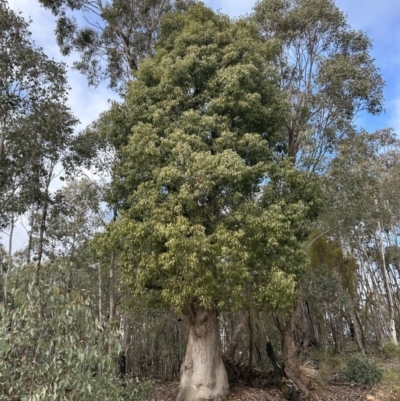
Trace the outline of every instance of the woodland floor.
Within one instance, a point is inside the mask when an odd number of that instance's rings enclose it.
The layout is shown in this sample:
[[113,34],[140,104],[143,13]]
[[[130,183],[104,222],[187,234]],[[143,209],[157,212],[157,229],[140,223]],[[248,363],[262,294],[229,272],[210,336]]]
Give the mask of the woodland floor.
[[[333,381],[313,391],[314,401],[400,401],[400,357],[399,359],[388,361],[381,361],[380,366],[384,371],[384,378],[380,385],[374,386],[370,386],[351,383],[344,384]],[[263,379],[259,379],[253,382],[253,387],[242,383],[231,384],[229,401],[286,401],[286,399],[274,385],[272,379],[272,371],[271,374],[266,374]],[[175,401],[177,395],[179,382],[158,382],[155,387],[154,400],[159,401]]]
[[[400,401],[400,395],[392,394],[376,387],[364,386],[349,384],[342,384],[338,385],[328,385],[325,389],[314,393],[314,401]],[[263,388],[257,387],[252,387],[242,384],[235,384],[231,386],[231,391],[228,400],[231,401],[287,401],[277,388],[273,387],[267,387]],[[155,401],[176,401],[178,383],[169,383],[158,387],[155,396]]]

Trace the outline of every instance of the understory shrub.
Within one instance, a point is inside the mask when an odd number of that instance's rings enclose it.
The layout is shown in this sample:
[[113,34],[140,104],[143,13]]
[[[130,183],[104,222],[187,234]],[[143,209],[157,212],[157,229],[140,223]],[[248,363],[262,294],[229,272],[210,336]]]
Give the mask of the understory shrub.
[[111,401],[145,401],[145,388],[139,383],[127,380],[123,382],[117,378],[116,363],[119,347],[118,333],[110,328],[99,324],[96,312],[93,308],[93,301],[88,293],[69,291],[61,269],[48,270],[39,280],[34,268],[26,267],[15,270],[9,284],[8,303],[0,306],[0,401]]
[[346,367],[339,372],[339,380],[343,382],[354,382],[362,384],[374,384],[378,383],[382,380],[383,372],[375,363],[370,362],[367,360],[355,357],[352,357],[349,361]]
[[382,347],[382,353],[384,358],[387,359],[397,358],[400,357],[400,346],[396,344],[393,342],[386,342]]

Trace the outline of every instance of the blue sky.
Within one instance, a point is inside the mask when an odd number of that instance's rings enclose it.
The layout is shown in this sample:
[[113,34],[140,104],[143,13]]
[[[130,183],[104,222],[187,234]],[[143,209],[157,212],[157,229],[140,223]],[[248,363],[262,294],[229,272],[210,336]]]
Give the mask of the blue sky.
[[[347,14],[350,25],[355,29],[365,31],[372,40],[374,45],[372,53],[380,70],[386,82],[385,95],[385,106],[386,112],[379,116],[372,117],[365,115],[359,116],[356,122],[359,126],[371,131],[381,128],[392,127],[400,135],[400,23],[400,0],[336,0],[337,5]],[[96,88],[89,88],[84,77],[74,70],[69,70],[69,84],[71,88],[69,99],[69,105],[81,122],[79,129],[83,128],[95,119],[101,111],[107,109],[109,99],[117,99],[116,95],[103,84]],[[56,60],[66,62],[69,66],[76,59],[76,55],[66,58],[61,57],[54,35],[55,23],[54,18],[50,12],[41,8],[37,0],[9,0],[10,7],[16,10],[20,10],[26,19],[31,18],[32,22],[30,28],[33,38],[37,44],[41,46],[48,55]],[[206,0],[206,4],[214,9],[236,17],[250,12],[256,0]],[[18,225],[15,230],[14,249],[22,248],[26,241],[26,233],[22,226]],[[62,184],[57,180],[54,185],[54,189]],[[6,237],[2,236],[5,242]]]
[[[381,71],[386,82],[385,95],[385,113],[378,117],[360,116],[356,124],[371,131],[379,128],[392,127],[400,134],[400,77],[398,73],[400,69],[400,23],[400,0],[336,0],[337,5],[348,15],[348,21],[353,28],[365,31],[372,40],[374,46],[372,52],[377,64]],[[88,88],[85,78],[75,71],[69,70],[69,80],[71,88],[70,105],[75,114],[81,121],[80,127],[84,127],[96,118],[102,110],[107,109],[109,98],[117,98],[115,94],[107,89],[106,83],[97,88]],[[10,6],[21,11],[26,18],[31,17],[32,21],[31,29],[35,42],[43,47],[46,53],[57,60],[62,60],[71,65],[77,55],[65,58],[60,55],[54,36],[55,21],[50,12],[40,7],[37,0],[9,0]],[[249,13],[256,1],[252,0],[243,1],[227,0],[206,0],[206,4],[214,9],[228,14],[234,17]]]

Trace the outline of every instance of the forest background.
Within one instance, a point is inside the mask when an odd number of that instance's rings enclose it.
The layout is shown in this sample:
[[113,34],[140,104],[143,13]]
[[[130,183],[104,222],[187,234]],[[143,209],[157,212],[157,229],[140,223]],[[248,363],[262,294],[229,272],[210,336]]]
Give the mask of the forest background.
[[[355,29],[359,29],[365,32],[373,41],[373,47],[371,53],[386,83],[384,90],[385,104],[385,112],[380,115],[371,117],[366,114],[359,115],[356,120],[357,125],[371,131],[381,128],[392,127],[395,132],[400,132],[400,84],[398,72],[400,65],[400,33],[397,22],[400,17],[400,6],[396,0],[386,0],[381,3],[371,0],[364,1],[360,0],[350,2],[343,0],[338,0],[336,5],[347,14],[349,24]],[[36,43],[43,48],[46,54],[57,61],[64,61],[68,66],[68,82],[71,88],[68,102],[74,114],[79,120],[76,131],[84,128],[97,118],[101,112],[107,109],[109,99],[119,99],[114,91],[110,90],[106,82],[102,82],[95,88],[87,85],[87,81],[83,75],[75,70],[71,69],[73,62],[78,59],[77,53],[73,53],[67,57],[61,55],[54,33],[56,22],[50,11],[41,7],[38,1],[22,0],[10,0],[9,4],[12,9],[22,12],[25,19],[31,19],[30,30]],[[206,5],[234,17],[240,16],[250,12],[256,1],[243,2],[221,1],[205,1]],[[26,230],[18,224],[15,230],[14,249],[19,249],[25,245],[27,240]],[[57,189],[63,184],[57,180],[51,184],[53,189]],[[81,13],[75,13],[79,21],[82,17]],[[0,241],[7,242],[3,235]]]
[[[56,49],[53,20],[61,17],[57,35],[68,64],[81,60],[69,45],[85,50],[92,37],[89,31],[73,42],[73,28],[58,7],[64,2],[41,0],[54,14],[31,8],[33,37],[44,49],[31,57],[29,90],[3,97],[1,210],[3,247],[1,251],[2,300],[1,385],[3,399],[85,399],[131,399],[147,389],[130,381],[132,377],[166,379],[182,378],[178,400],[226,398],[229,381],[243,380],[249,383],[260,373],[274,367],[275,382],[287,397],[313,397],[313,381],[320,381],[303,365],[336,355],[346,355],[350,368],[341,371],[340,378],[376,383],[382,376],[377,366],[351,356],[396,355],[400,320],[399,181],[399,146],[396,132],[400,128],[397,74],[396,4],[367,10],[369,15],[349,12],[348,27],[329,1],[316,3],[327,6],[327,28],[307,12],[297,16],[300,29],[284,23],[267,7],[258,7],[255,20],[264,36],[279,34],[289,57],[273,58],[277,48],[258,47],[255,30],[234,23],[201,7],[188,16],[188,29],[179,14],[186,15],[186,2],[177,2],[177,12],[165,26],[159,54],[139,67],[142,56],[154,55],[152,39],[135,44],[121,52],[127,59],[127,70],[120,70],[117,57],[105,75],[95,75],[87,66],[106,67],[85,61],[77,65],[95,87],[87,87],[87,79],[68,67],[66,83],[63,67],[46,59],[46,55],[62,61]],[[174,62],[190,55],[179,47],[179,38],[199,47],[203,37],[194,35],[199,19],[216,32],[230,29],[240,49],[242,32],[247,32],[249,61],[261,67],[276,62],[280,75],[280,89],[291,106],[290,124],[277,128],[284,118],[284,103],[271,81],[250,82],[231,89],[228,77],[221,93],[211,86],[206,93],[216,105],[211,139],[211,155],[223,149],[215,172],[177,147],[179,163],[186,157],[207,172],[180,201],[189,207],[203,178],[200,194],[218,184],[221,207],[214,223],[211,206],[204,218],[200,212],[213,195],[197,199],[198,210],[182,211],[182,219],[194,218],[194,226],[162,226],[167,210],[157,209],[159,192],[144,178],[158,170],[147,170],[147,161],[162,169],[153,178],[163,183],[161,193],[172,201],[182,173],[151,152],[146,160],[141,157],[154,146],[169,154],[170,141],[156,142],[163,133],[144,129],[148,121],[166,125],[162,112],[171,99],[169,91],[160,85],[159,92],[151,92],[162,71],[173,76]],[[308,81],[297,80],[298,69],[286,65],[300,45],[299,64],[314,56],[312,46],[326,39],[327,47],[318,48],[333,64],[315,63]],[[218,254],[213,283],[197,258]],[[174,117],[189,131],[203,122],[187,111]],[[143,214],[168,238],[168,253],[161,245],[164,239],[147,232]],[[214,109],[192,87],[189,92],[202,114]],[[238,102],[233,111],[226,107],[225,88],[253,105]],[[199,149],[180,132],[170,133],[173,143]],[[227,40],[220,40],[214,54],[232,58]],[[208,5],[234,16],[251,10],[236,10],[221,3]],[[237,131],[233,148],[224,139],[226,127]],[[185,252],[199,270],[194,273],[179,259]],[[245,57],[231,60],[239,72],[248,68]],[[224,147],[235,149],[247,163],[243,167]],[[111,30],[118,32],[119,17],[110,10]],[[132,69],[137,79],[126,93],[125,83]],[[343,37],[329,34],[329,23],[336,24]],[[28,13],[29,7],[13,0],[10,6]],[[241,90],[259,91],[262,104]],[[157,1],[151,2],[149,18],[157,18]],[[79,10],[73,12],[78,26],[86,23]],[[205,238],[198,229],[198,219],[204,219]],[[181,287],[175,268],[190,285]],[[364,29],[374,42],[373,48],[358,28]],[[268,18],[278,18],[277,25],[268,25]],[[160,253],[160,259],[152,259],[153,249]],[[359,363],[353,378],[351,365]],[[321,381],[333,379],[327,371]],[[213,70],[212,63],[199,76]],[[283,365],[276,364],[273,349]],[[5,43],[18,36],[4,36]],[[254,238],[267,246],[259,248]],[[143,107],[155,103],[159,109]],[[16,109],[15,119],[7,119]]]

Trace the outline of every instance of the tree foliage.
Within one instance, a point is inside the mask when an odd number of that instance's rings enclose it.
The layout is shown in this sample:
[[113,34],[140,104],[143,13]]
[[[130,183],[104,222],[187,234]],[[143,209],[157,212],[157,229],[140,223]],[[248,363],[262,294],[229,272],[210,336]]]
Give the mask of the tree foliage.
[[[102,79],[107,79],[111,88],[123,91],[126,82],[132,79],[132,72],[138,70],[141,59],[153,55],[155,43],[158,37],[160,22],[163,15],[173,10],[185,8],[186,3],[191,3],[180,0],[114,0],[110,1],[102,0],[40,0],[41,4],[46,8],[50,9],[57,18],[56,38],[63,55],[68,55],[73,51],[78,51],[82,58],[74,63],[74,67],[86,76],[90,85],[97,85]],[[76,18],[77,10],[82,12],[82,18]],[[84,24],[80,24],[84,18]]]
[[0,334],[0,352],[2,356],[0,360],[0,400],[68,400],[82,398],[86,400],[96,399],[112,400],[123,400],[122,396],[118,393],[119,389],[115,382],[113,358],[116,358],[119,346],[116,336],[100,327],[100,323],[96,319],[91,308],[92,300],[83,293],[69,293],[66,286],[62,286],[64,272],[60,269],[48,268],[47,277],[37,282],[36,273],[31,267],[21,269],[12,279],[14,289],[11,293],[12,309],[1,307]]
[[324,156],[336,150],[337,140],[347,135],[352,126],[354,117],[361,111],[376,114],[382,111],[383,94],[383,80],[370,54],[371,41],[363,32],[354,30],[348,25],[345,14],[339,10],[333,0],[263,0],[255,5],[254,17],[265,37],[278,39],[281,44],[281,51],[276,61],[280,72],[280,83],[290,104],[290,113],[285,125],[287,151],[300,167],[313,170],[323,167],[325,163]]
[[67,88],[65,66],[50,59],[43,53],[42,49],[35,46],[28,30],[28,23],[19,15],[9,9],[7,3],[2,0],[0,6],[0,148],[0,223],[4,225],[10,221],[10,213],[23,213],[31,203],[44,203],[43,189],[51,174],[52,167],[60,160],[68,145],[72,134],[72,127],[77,123],[66,104]]
[[114,193],[120,199],[122,211],[116,222],[110,226],[108,236],[98,243],[115,243],[120,253],[120,261],[125,268],[126,278],[137,294],[149,296],[181,310],[193,303],[209,308],[228,306],[242,306],[244,295],[256,302],[268,302],[276,308],[289,303],[294,284],[293,277],[304,265],[305,255],[300,244],[306,230],[301,222],[313,200],[304,177],[275,155],[274,148],[280,140],[280,129],[287,108],[277,87],[277,78],[271,63],[276,51],[274,42],[262,42],[255,26],[245,21],[231,22],[226,16],[218,15],[201,5],[191,7],[185,14],[174,13],[164,19],[157,51],[153,59],[145,60],[130,87],[123,105],[115,105],[110,114],[113,125],[113,141],[119,152],[119,163],[115,168]]

